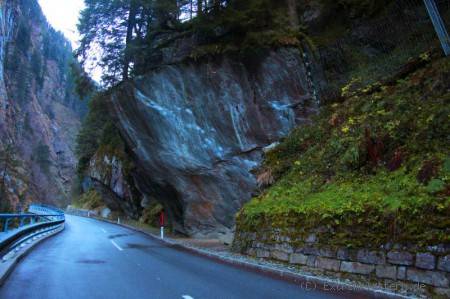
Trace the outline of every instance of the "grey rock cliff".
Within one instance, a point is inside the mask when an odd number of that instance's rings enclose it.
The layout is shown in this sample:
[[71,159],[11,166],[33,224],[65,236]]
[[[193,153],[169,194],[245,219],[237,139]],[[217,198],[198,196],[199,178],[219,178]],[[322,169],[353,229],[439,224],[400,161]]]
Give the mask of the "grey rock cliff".
[[278,49],[250,62],[227,57],[196,63],[188,62],[170,66],[164,66],[146,75],[121,85],[112,96],[112,104],[118,125],[132,153],[136,168],[133,175],[141,193],[155,198],[164,205],[174,224],[174,229],[199,237],[222,237],[229,234],[233,227],[235,214],[257,189],[257,183],[251,171],[261,163],[263,148],[285,136],[297,125],[308,121],[308,117],[316,111],[317,104],[312,98],[302,55],[297,49]]

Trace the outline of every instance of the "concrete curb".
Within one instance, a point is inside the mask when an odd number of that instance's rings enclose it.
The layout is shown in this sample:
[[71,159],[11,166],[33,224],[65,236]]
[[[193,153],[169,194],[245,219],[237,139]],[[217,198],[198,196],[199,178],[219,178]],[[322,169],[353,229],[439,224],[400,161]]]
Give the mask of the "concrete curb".
[[162,239],[158,236],[138,228],[128,225],[119,223],[106,219],[94,217],[88,218],[100,221],[105,222],[123,227],[143,234],[162,244],[199,256],[204,257],[219,263],[224,264],[243,269],[299,285],[303,288],[307,290],[333,294],[345,298],[384,298],[388,299],[407,298],[419,298],[411,295],[405,295],[393,292],[380,288],[373,288],[358,286],[345,282],[311,275],[303,274],[288,270],[275,269],[271,267],[245,261],[241,261],[226,257],[198,248],[188,246],[166,238]]
[[59,233],[64,230],[64,223],[58,228],[49,234],[37,239],[26,246],[20,251],[12,258],[4,262],[0,260],[0,287],[3,285],[16,266],[20,261],[23,258],[32,251],[32,249],[43,241]]

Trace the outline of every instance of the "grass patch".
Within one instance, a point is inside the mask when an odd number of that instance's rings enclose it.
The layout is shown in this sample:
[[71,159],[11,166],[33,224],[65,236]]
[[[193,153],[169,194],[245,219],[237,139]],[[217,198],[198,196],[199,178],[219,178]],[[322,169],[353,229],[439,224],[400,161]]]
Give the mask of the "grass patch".
[[98,192],[93,189],[92,189],[87,192],[83,193],[79,198],[73,201],[72,205],[76,208],[84,209],[89,210],[94,210],[104,205],[101,196]]

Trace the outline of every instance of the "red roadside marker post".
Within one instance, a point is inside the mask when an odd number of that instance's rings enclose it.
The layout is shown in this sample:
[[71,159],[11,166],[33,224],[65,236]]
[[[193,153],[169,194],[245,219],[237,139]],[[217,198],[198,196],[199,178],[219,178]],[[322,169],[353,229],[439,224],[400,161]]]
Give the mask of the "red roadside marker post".
[[160,227],[160,235],[161,239],[164,239],[164,233],[165,217],[164,211],[163,209],[160,213],[160,219],[159,217]]

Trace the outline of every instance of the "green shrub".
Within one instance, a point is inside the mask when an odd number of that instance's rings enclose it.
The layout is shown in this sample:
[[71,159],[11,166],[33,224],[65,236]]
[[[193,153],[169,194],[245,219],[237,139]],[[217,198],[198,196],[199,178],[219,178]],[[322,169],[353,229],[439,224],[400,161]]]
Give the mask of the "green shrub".
[[122,143],[118,132],[113,123],[108,106],[108,94],[104,93],[97,93],[92,99],[89,104],[89,110],[88,114],[84,120],[81,128],[78,134],[76,142],[76,149],[75,151],[79,161],[78,166],[78,173],[82,176],[89,165],[89,162],[102,145],[104,146],[109,145],[114,148],[120,147]]

